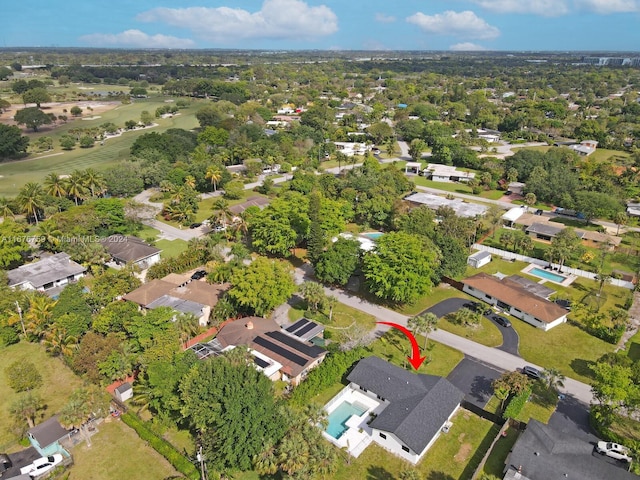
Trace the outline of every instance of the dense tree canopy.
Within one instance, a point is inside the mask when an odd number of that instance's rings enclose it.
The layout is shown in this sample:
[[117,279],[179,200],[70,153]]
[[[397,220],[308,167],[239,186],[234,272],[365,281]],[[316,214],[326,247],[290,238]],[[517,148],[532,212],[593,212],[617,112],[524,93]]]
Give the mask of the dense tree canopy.
[[26,151],[29,144],[29,138],[23,135],[19,127],[0,124],[0,161],[11,158],[17,157],[23,155]]

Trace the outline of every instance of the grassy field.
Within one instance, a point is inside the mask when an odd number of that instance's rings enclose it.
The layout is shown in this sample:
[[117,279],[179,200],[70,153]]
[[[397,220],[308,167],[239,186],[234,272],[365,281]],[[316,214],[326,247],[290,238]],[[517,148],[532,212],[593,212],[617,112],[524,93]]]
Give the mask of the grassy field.
[[441,329],[455,334],[486,346],[493,347],[499,347],[502,343],[502,335],[498,327],[486,317],[482,316],[480,324],[476,326],[464,326],[454,324],[444,318],[438,322],[437,327]]
[[447,284],[441,284],[437,287],[432,289],[430,293],[420,298],[414,304],[401,306],[397,309],[400,313],[411,316],[419,314],[436,304],[448,298],[466,298],[471,299],[471,297],[451,286]]
[[144,478],[150,480],[161,480],[178,474],[168,462],[138,437],[134,430],[130,428],[120,421],[109,422],[99,425],[99,432],[92,439],[92,447],[88,449],[84,442],[73,449],[74,464],[69,471],[68,480],[112,480],[118,478],[125,479]]
[[[80,387],[82,383],[60,359],[49,356],[41,345],[24,342],[16,344],[0,349],[0,364],[3,370],[2,374],[4,377],[4,368],[14,362],[29,361],[36,365],[43,380],[43,385],[36,390],[46,405],[46,409],[36,423],[40,423],[59,412],[66,403],[71,392],[76,388]],[[0,410],[5,416],[5,421],[0,423],[0,451],[12,450],[11,446],[18,440],[11,429],[11,421],[8,414],[11,405],[20,395],[10,388],[6,381],[1,381],[0,386]]]
[[128,120],[139,120],[141,111],[147,110],[153,113],[157,107],[164,105],[164,97],[156,99],[148,99],[117,107],[101,114],[101,118],[93,120],[73,120],[52,130],[29,134],[30,138],[34,139],[40,136],[50,136],[54,138],[54,150],[23,160],[0,164],[0,192],[7,196],[15,196],[23,185],[28,182],[41,182],[47,173],[54,171],[60,174],[69,174],[76,169],[93,168],[97,170],[104,170],[129,157],[129,149],[136,139],[143,134],[153,132],[161,132],[171,128],[191,129],[199,126],[194,114],[200,104],[195,104],[181,111],[179,115],[169,118],[155,120],[160,125],[156,127],[126,132],[120,136],[107,139],[103,146],[97,143],[93,148],[83,149],[77,147],[71,151],[62,151],[57,140],[71,129],[78,128],[90,128],[108,122],[112,122],[121,127]]
[[187,250],[188,245],[186,241],[180,239],[172,240],[167,240],[163,239],[155,242],[155,247],[162,249],[161,258],[169,258],[174,257]]
[[467,411],[460,409],[452,419],[453,425],[447,435],[442,433],[420,463],[415,467],[374,444],[368,447],[359,458],[351,460],[351,465],[342,464],[338,471],[332,478],[339,480],[356,479],[391,480],[399,477],[400,472],[406,469],[415,469],[421,474],[422,478],[437,480],[470,479],[475,468],[497,432],[497,428],[489,421],[482,419]]
[[502,478],[505,464],[507,457],[516,441],[519,435],[518,429],[510,428],[507,431],[507,436],[499,439],[494,446],[483,468],[483,472],[488,475],[493,475],[497,478]]

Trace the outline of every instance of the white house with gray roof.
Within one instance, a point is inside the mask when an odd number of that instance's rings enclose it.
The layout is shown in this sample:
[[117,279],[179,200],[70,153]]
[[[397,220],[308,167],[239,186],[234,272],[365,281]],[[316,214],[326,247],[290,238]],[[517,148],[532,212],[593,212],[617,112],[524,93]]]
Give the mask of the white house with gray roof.
[[62,287],[70,283],[74,283],[84,276],[86,268],[72,260],[67,253],[62,252],[49,256],[45,257],[35,262],[21,266],[7,272],[10,287],[46,292],[57,287]]
[[[332,416],[328,409],[334,410],[350,398],[354,398],[356,406],[371,406],[370,409],[345,421],[346,426],[353,425],[354,434],[367,435],[359,443],[368,445],[372,441],[394,454],[414,464],[420,461],[458,409],[465,394],[444,378],[431,375],[415,374],[394,365],[378,357],[372,356],[359,361],[347,378],[351,383],[326,406],[330,421]],[[332,443],[339,444],[341,438],[328,438]],[[357,447],[358,445],[347,442],[347,448]],[[338,397],[346,399],[340,403],[335,401]],[[340,437],[346,434],[348,439],[350,432],[344,432]]]

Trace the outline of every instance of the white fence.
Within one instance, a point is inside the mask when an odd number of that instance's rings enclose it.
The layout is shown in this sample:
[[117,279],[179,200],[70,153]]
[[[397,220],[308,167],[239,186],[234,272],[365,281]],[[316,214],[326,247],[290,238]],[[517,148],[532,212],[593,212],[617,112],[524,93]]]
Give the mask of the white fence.
[[[549,262],[539,259],[511,252],[478,244],[472,244],[474,249],[488,252],[494,255],[500,256],[501,258],[531,263],[544,267],[550,265]],[[592,272],[585,271],[580,269],[572,268],[563,265],[560,270],[563,273],[571,274],[588,279],[595,280],[596,274]],[[615,286],[632,290],[636,287],[633,283],[624,280],[611,278],[608,282]]]

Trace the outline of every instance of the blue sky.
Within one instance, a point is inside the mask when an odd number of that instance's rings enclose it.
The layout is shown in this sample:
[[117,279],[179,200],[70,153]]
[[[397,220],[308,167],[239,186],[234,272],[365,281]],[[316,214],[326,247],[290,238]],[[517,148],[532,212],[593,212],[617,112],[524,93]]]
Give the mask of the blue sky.
[[633,51],[640,48],[640,0],[261,0],[110,0],[102,2],[87,0],[3,0],[0,10],[3,26],[0,35],[0,47],[30,46],[145,48],[194,48],[424,50],[604,50]]

